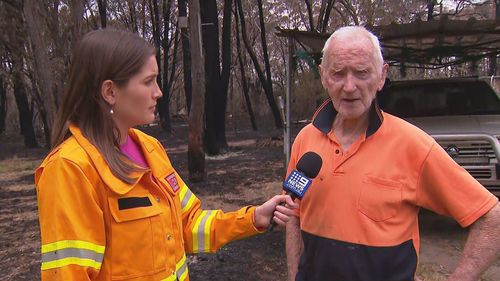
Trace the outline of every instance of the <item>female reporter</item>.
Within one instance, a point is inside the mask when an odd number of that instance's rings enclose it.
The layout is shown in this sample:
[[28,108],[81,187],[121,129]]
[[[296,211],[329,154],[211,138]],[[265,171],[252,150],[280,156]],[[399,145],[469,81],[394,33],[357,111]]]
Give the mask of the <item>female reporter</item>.
[[87,33],[77,47],[73,56],[69,81],[53,130],[53,149],[35,172],[41,233],[42,255],[41,275],[43,280],[189,280],[185,253],[213,252],[228,242],[253,235],[266,228],[274,212],[274,220],[282,226],[292,213],[291,209],[276,205],[282,202],[295,206],[288,196],[276,196],[258,207],[247,206],[235,212],[225,213],[219,210],[202,210],[200,201],[189,189],[173,168],[163,147],[156,139],[132,127],[153,122],[156,103],[162,94],[157,84],[158,68],[153,47],[134,33],[104,29]]

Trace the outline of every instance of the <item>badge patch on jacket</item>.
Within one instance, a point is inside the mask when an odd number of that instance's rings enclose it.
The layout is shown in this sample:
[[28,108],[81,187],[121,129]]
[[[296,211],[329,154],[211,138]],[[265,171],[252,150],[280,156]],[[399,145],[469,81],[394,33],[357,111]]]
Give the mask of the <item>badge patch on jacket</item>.
[[174,172],[167,176],[165,179],[169,184],[174,192],[177,192],[178,188],[179,190],[179,185]]

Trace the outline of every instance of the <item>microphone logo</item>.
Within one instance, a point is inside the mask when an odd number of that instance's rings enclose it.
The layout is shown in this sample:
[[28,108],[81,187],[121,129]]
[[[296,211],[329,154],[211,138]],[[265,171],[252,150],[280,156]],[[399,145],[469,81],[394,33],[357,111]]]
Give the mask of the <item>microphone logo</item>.
[[284,189],[294,194],[297,198],[302,198],[305,193],[311,184],[312,180],[296,170],[293,170],[287,178],[283,184]]

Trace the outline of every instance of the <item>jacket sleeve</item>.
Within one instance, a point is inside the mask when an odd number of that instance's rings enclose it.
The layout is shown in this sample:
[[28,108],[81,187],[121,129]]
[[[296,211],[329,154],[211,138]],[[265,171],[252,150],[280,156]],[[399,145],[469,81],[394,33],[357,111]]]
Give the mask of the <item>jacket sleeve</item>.
[[254,225],[254,213],[255,207],[251,206],[247,206],[240,209],[238,211],[225,213],[220,210],[202,210],[200,201],[181,179],[181,189],[180,198],[181,202],[184,243],[185,250],[189,253],[214,252],[229,242],[251,236],[260,232]]
[[105,232],[103,215],[95,189],[79,166],[67,159],[57,157],[51,161],[39,167],[35,174],[35,181],[37,192],[41,238],[41,252],[42,256],[41,271],[41,277],[42,281],[57,280],[94,280],[99,272],[105,250]]

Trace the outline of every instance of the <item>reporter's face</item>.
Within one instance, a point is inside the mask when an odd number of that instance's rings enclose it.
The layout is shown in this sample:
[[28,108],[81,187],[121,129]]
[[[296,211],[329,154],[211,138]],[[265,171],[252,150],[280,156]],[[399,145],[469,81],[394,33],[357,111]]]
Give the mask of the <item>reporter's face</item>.
[[157,83],[158,67],[155,56],[153,54],[146,62],[138,73],[129,80],[125,86],[117,88],[116,102],[113,107],[114,115],[115,120],[124,125],[130,127],[152,123],[155,118],[155,113],[157,100],[162,97],[162,93]]

